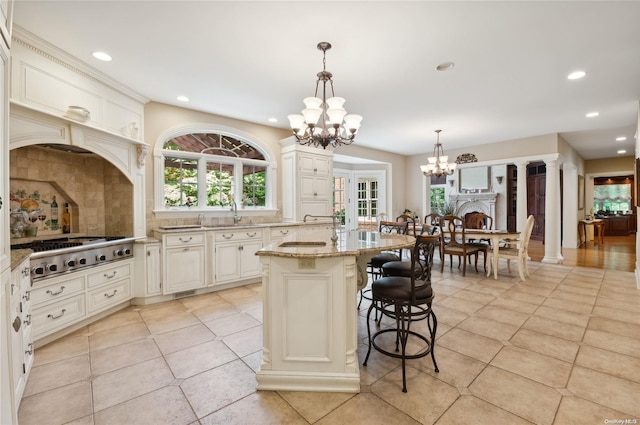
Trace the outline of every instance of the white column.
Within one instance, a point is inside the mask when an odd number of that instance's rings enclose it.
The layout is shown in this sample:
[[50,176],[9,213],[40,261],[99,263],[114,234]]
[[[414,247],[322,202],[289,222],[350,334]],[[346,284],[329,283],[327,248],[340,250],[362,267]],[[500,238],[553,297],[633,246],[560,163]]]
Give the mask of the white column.
[[[431,183],[431,178],[423,175],[422,193],[423,193],[421,210],[422,208],[422,214],[421,218],[431,213],[431,202],[430,197]],[[407,194],[407,199],[411,199],[408,192]]]
[[561,254],[560,244],[561,226],[560,203],[560,194],[559,161],[556,159],[544,160],[546,165],[545,196],[545,254],[542,262],[553,263],[559,263],[563,258]]
[[521,232],[524,231],[528,214],[527,207],[527,168],[528,162],[519,162],[515,164],[517,168],[517,208],[516,210],[517,230]]

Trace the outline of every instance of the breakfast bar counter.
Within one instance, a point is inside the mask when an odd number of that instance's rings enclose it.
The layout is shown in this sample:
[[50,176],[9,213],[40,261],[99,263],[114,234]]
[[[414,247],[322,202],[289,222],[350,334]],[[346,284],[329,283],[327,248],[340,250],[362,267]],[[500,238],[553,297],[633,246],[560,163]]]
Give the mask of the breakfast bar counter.
[[360,378],[357,354],[357,291],[367,284],[366,264],[372,256],[382,251],[411,247],[415,241],[414,237],[402,235],[386,235],[375,232],[349,231],[339,232],[336,245],[331,240],[331,231],[298,231],[280,243],[267,246],[256,253],[260,257],[263,268],[263,359],[257,375],[257,389],[264,390],[349,392],[360,392]]

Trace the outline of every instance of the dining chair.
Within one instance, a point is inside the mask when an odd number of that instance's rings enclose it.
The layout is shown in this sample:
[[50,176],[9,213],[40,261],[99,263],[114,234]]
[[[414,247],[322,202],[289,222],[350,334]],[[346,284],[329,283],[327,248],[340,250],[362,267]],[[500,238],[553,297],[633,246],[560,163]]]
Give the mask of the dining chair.
[[[484,247],[469,244],[465,235],[466,229],[464,219],[458,216],[452,215],[445,215],[440,221],[440,246],[441,272],[444,271],[445,256],[449,254],[450,260],[450,268],[452,268],[453,256],[458,256],[459,260],[458,268],[462,263],[463,277],[466,275],[466,259],[475,256],[475,265],[476,273],[478,270],[477,265],[479,252],[486,252]],[[487,258],[485,253],[484,260],[484,265],[486,270],[486,264]]]
[[403,214],[395,218],[396,223],[397,222],[406,222],[408,223],[408,227],[407,234],[414,237],[417,235],[416,230],[416,222],[415,218],[411,216],[406,214]]
[[429,226],[430,234],[433,234],[439,231],[439,222],[442,216],[443,215],[441,215],[437,213],[429,213],[431,214],[427,214],[424,218],[423,225],[423,232],[425,231],[424,226]]
[[[511,260],[517,261],[519,275],[522,281],[526,280],[530,275],[528,267],[528,247],[532,232],[535,223],[535,219],[533,215],[529,215],[527,219],[524,232],[522,238],[505,241],[505,246],[500,246],[498,250],[498,258],[503,258],[507,260],[507,268],[509,273],[511,273],[511,269],[510,264]],[[489,249],[489,256],[488,260],[489,266],[487,269],[487,276],[490,276],[492,269],[494,251]]]
[[[433,264],[433,254],[438,238],[431,235],[418,235],[411,254],[410,269],[414,271],[410,276],[386,276],[372,282],[372,302],[367,313],[367,320],[368,350],[363,364],[366,368],[372,347],[382,354],[395,358],[400,358],[402,362],[402,391],[407,393],[405,364],[407,360],[420,358],[430,354],[433,362],[435,372],[439,372],[434,353],[434,349],[437,327],[437,319],[432,309],[432,303],[434,295],[431,285],[431,271]],[[370,316],[374,309],[383,316],[387,316],[395,321],[395,327],[386,327],[372,334]],[[410,328],[412,322],[427,319],[428,336],[418,332],[419,327]],[[379,337],[388,333],[395,333],[395,350],[387,345],[394,344],[382,337],[379,343],[375,340]],[[407,343],[410,338],[419,340],[409,346],[418,348],[411,353],[407,353]]]

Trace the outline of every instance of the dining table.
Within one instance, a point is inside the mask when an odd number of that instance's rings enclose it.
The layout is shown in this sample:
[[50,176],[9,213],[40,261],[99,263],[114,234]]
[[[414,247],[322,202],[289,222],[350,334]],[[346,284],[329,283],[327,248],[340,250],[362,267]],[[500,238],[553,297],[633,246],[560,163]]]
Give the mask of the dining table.
[[[498,280],[498,260],[499,258],[498,253],[501,240],[516,239],[520,236],[520,232],[516,231],[503,230],[499,229],[471,229],[465,228],[464,233],[466,239],[482,239],[491,241],[490,247],[493,251],[492,265],[494,273],[494,279]],[[446,236],[448,231],[443,234]]]

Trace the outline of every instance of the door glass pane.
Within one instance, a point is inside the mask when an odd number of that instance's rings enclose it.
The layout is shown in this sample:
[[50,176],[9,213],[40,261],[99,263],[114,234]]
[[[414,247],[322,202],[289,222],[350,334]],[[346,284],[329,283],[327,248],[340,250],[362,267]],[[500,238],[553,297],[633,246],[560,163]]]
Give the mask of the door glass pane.
[[333,210],[337,215],[340,219],[340,223],[343,227],[346,223],[346,182],[346,177],[334,177],[334,203]]

